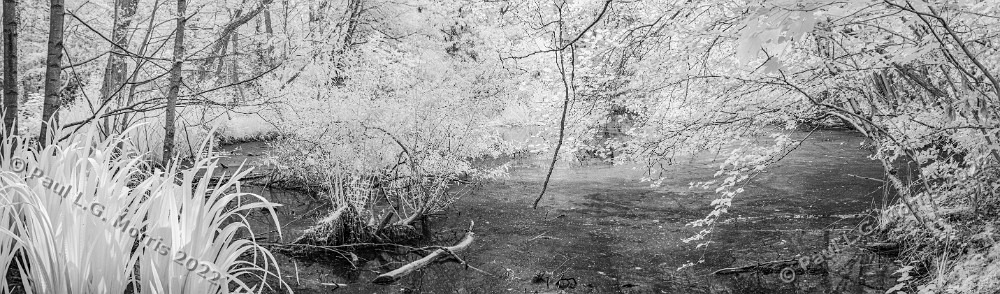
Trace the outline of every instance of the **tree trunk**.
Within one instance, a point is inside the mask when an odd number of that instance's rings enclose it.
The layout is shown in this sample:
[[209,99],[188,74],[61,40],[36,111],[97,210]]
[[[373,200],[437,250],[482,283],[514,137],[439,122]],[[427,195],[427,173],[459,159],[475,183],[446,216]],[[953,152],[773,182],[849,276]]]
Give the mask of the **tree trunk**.
[[342,50],[347,50],[354,45],[354,39],[363,9],[363,5],[362,0],[348,0],[347,9],[348,18],[346,22],[346,27],[342,42]]
[[3,87],[3,98],[2,105],[4,108],[3,114],[4,118],[4,135],[9,135],[17,134],[18,112],[18,88],[17,65],[18,60],[17,55],[17,31],[18,21],[16,12],[17,4],[16,0],[4,0],[2,17],[3,29],[3,70],[4,74]]
[[354,38],[364,9],[362,0],[348,0],[346,11],[347,17],[345,23],[338,24],[338,26],[344,26],[340,47],[335,50],[335,57],[337,61],[335,65],[336,70],[335,75],[332,79],[335,85],[340,86],[344,85],[346,78],[344,71],[347,66],[344,60],[347,52],[350,51],[354,44]]
[[271,15],[269,8],[265,7],[264,12],[263,10],[264,15],[264,19],[265,33],[269,34],[269,35],[273,34],[273,29]]
[[[240,78],[238,66],[238,62],[234,59],[231,63],[231,77],[230,77],[232,85],[236,88],[238,95],[234,95],[233,100],[234,105],[238,105],[238,103],[245,102],[247,101],[244,89],[240,82]],[[238,34],[232,34],[232,48],[233,56],[239,56],[238,45]],[[220,60],[220,66],[221,64],[221,58]]]
[[63,53],[64,11],[64,0],[50,0],[50,17],[48,41],[45,79],[44,92],[44,100],[41,120],[41,130],[38,138],[40,145],[44,147],[48,144],[49,128],[55,128],[55,125],[49,125],[50,122],[58,124],[58,110],[61,103],[60,99],[61,71],[61,61]]
[[225,54],[227,47],[232,35],[236,34],[237,30],[262,12],[274,1],[272,0],[262,0],[259,6],[255,7],[244,14],[242,11],[237,11],[232,21],[223,28],[210,54],[215,56],[209,56],[201,66],[202,78],[207,74],[210,67],[218,60],[219,64],[217,68],[217,74],[221,74],[223,68],[221,64]]
[[178,17],[176,31],[175,35],[173,64],[171,71],[170,83],[167,97],[167,101],[165,125],[165,132],[163,144],[163,162],[165,166],[174,155],[174,141],[176,128],[175,123],[176,107],[179,89],[181,81],[181,73],[184,55],[184,47],[183,42],[186,19],[185,16],[186,0],[177,0],[177,13]]
[[[113,106],[122,106],[120,94],[124,88],[124,85],[127,78],[127,65],[124,59],[124,49],[128,47],[128,37],[127,33],[137,9],[137,0],[115,0],[115,20],[111,40],[115,43],[111,45],[111,53],[108,59],[101,91],[101,96],[105,103],[108,103]],[[106,117],[103,121],[103,134],[110,135],[122,131],[127,127],[124,122],[116,118]],[[116,107],[111,107],[108,109],[113,109]]]

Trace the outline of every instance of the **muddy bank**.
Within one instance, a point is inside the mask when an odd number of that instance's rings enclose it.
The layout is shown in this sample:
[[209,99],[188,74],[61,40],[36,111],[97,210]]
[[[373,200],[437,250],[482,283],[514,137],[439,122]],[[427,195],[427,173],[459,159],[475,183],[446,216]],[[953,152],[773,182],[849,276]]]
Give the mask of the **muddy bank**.
[[[508,179],[460,189],[472,189],[447,212],[429,219],[434,233],[430,243],[450,245],[458,239],[473,220],[478,239],[463,256],[468,263],[491,274],[487,275],[453,264],[438,265],[411,276],[392,286],[371,285],[372,278],[416,258],[381,254],[372,261],[351,263],[311,262],[278,255],[283,274],[296,293],[326,293],[338,287],[332,284],[347,284],[334,291],[348,293],[530,293],[560,290],[558,285],[573,293],[714,293],[826,292],[834,288],[853,292],[877,291],[853,285],[858,281],[839,278],[802,277],[793,283],[782,283],[777,276],[714,277],[708,274],[717,269],[788,258],[821,250],[824,245],[823,229],[849,229],[861,221],[855,215],[883,203],[880,182],[863,178],[882,178],[881,166],[866,158],[868,152],[858,148],[863,139],[855,134],[836,131],[817,131],[806,143],[751,182],[712,236],[710,246],[700,248],[680,241],[701,229],[684,226],[690,221],[704,217],[710,210],[709,204],[717,195],[711,191],[689,188],[689,182],[711,179],[719,164],[707,157],[671,166],[663,185],[656,189],[638,181],[645,171],[638,167],[595,164],[561,164],[556,170],[548,193],[537,211],[529,207],[543,180],[544,158],[517,161]],[[286,243],[330,210],[322,196],[251,186],[250,190],[287,206],[278,209]],[[259,154],[259,146],[229,148],[236,159],[242,152]],[[678,271],[687,262],[695,265]],[[262,235],[271,229],[260,229]]]

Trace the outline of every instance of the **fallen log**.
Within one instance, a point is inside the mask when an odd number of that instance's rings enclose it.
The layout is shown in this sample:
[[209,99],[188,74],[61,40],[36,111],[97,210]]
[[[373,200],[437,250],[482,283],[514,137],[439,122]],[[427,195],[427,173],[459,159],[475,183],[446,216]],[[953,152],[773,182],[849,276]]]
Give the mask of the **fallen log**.
[[474,239],[474,234],[470,229],[459,243],[450,247],[442,247],[419,259],[394,270],[380,275],[373,280],[372,283],[382,285],[392,284],[400,279],[413,272],[435,263],[449,261],[454,261],[465,264],[455,253],[467,249]]

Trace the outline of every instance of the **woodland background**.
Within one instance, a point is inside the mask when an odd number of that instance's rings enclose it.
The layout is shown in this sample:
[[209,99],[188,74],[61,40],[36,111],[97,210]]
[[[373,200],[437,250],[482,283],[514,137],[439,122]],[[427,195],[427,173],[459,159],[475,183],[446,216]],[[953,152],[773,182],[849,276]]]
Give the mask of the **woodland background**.
[[[676,159],[722,153],[717,180],[692,184],[719,192],[712,213],[690,225],[706,229],[686,240],[703,244],[745,183],[799,145],[788,130],[845,127],[865,135],[872,159],[884,165],[887,184],[899,197],[895,205],[909,213],[881,215],[879,233],[905,247],[899,289],[906,291],[980,293],[1000,288],[995,235],[998,214],[1000,65],[1000,1],[842,1],[494,0],[472,1],[294,0],[75,0],[27,1],[3,0],[3,42],[4,170],[8,171],[13,157],[26,157],[54,171],[62,163],[105,167],[102,178],[82,168],[65,172],[66,181],[89,183],[96,202],[99,183],[114,177],[121,188],[147,184],[147,197],[136,191],[100,201],[118,203],[140,220],[153,201],[180,201],[177,207],[208,205],[222,213],[225,205],[191,200],[216,190],[198,185],[197,169],[209,169],[208,150],[225,143],[271,141],[271,182],[327,190],[339,207],[352,207],[349,214],[380,231],[388,225],[406,229],[422,216],[446,208],[456,198],[445,191],[456,181],[480,181],[501,178],[508,166],[477,164],[483,159],[537,152],[564,162],[593,157],[612,163],[645,163],[649,173],[643,180],[656,187]],[[3,264],[21,264],[24,284],[97,292],[195,287],[196,278],[179,278],[160,271],[141,275],[140,286],[128,286],[137,273],[168,265],[127,247],[135,239],[115,239],[122,256],[105,270],[82,274],[76,261],[60,265],[57,256],[76,256],[65,242],[79,241],[62,230],[61,204],[47,202],[39,183],[12,176],[3,179],[5,187],[23,187],[4,196],[6,234],[0,248]],[[245,243],[225,226],[158,225],[150,218],[148,230],[172,230],[175,249],[199,243],[192,231],[226,248],[231,245],[270,256],[266,249]],[[396,211],[384,214],[374,209],[373,185],[393,186]],[[517,140],[508,135],[511,129],[529,130],[536,140]],[[13,203],[46,202],[29,214]],[[250,279],[211,291],[226,292],[253,284]],[[194,212],[178,208],[174,213],[182,218]],[[258,277],[268,277],[268,267],[258,267]],[[169,185],[175,175],[188,184]],[[222,254],[206,260],[235,260]],[[38,249],[44,243],[63,249]]]

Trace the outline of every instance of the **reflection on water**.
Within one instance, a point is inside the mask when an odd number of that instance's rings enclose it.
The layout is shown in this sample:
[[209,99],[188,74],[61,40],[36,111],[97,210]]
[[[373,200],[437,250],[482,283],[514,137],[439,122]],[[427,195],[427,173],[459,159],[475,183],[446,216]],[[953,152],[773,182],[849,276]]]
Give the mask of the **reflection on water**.
[[[707,214],[716,195],[712,190],[689,189],[689,182],[711,179],[719,163],[701,159],[671,166],[661,187],[653,188],[637,181],[645,173],[641,168],[576,163],[559,165],[539,210],[529,208],[541,184],[545,170],[544,158],[517,159],[509,179],[483,184],[457,202],[450,210],[429,220],[434,233],[425,244],[452,245],[473,220],[477,237],[471,248],[460,255],[477,271],[455,263],[436,265],[410,275],[396,285],[378,286],[369,283],[373,278],[419,257],[414,255],[400,255],[398,249],[384,249],[339,262],[293,259],[277,254],[283,275],[296,293],[549,293],[754,293],[882,293],[893,284],[891,258],[850,246],[824,257],[819,270],[795,271],[794,279],[782,281],[781,268],[725,276],[711,275],[713,271],[813,255],[841,241],[840,233],[853,230],[870,210],[884,201],[879,182],[863,178],[881,178],[881,166],[866,159],[866,152],[857,148],[862,138],[853,134],[831,131],[817,131],[810,140],[749,184],[712,235],[709,246],[700,247],[680,241],[701,229],[684,225]],[[323,196],[251,186],[250,190],[286,206],[278,209],[284,242],[291,240],[330,210]],[[276,242],[278,236],[263,225],[254,229]],[[677,270],[689,262],[692,266]]]

